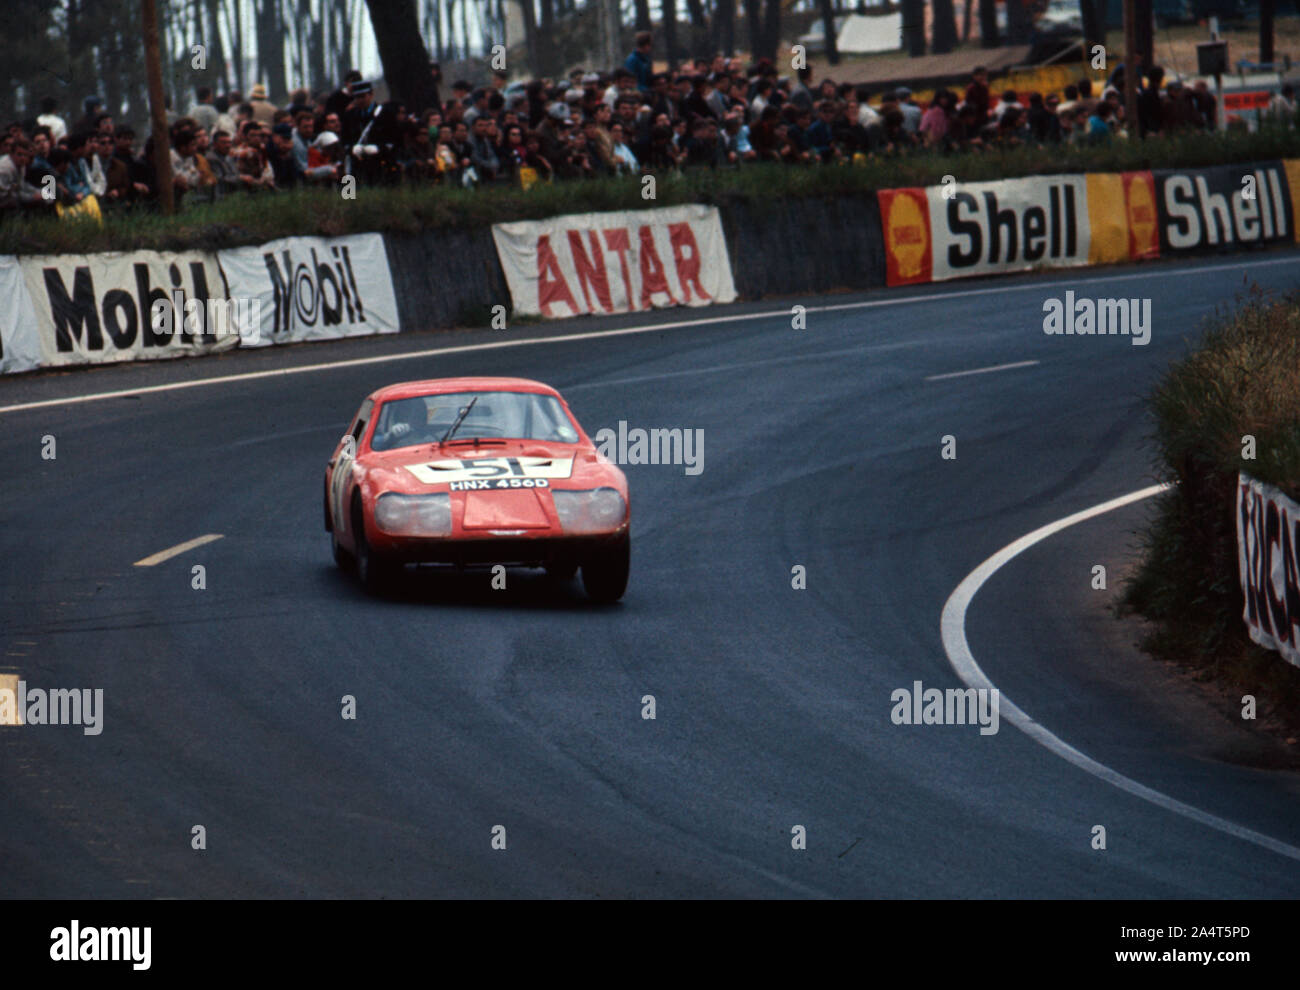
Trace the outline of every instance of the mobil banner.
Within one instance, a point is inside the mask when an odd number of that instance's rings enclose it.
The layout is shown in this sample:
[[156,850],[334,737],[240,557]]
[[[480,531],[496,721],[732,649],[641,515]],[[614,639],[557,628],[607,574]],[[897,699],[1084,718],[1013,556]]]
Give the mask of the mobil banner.
[[1244,247],[1294,241],[1296,237],[1292,192],[1289,187],[1287,165],[1279,161],[1182,169],[1154,170],[1161,254],[1172,254],[1237,250]]
[[1265,648],[1276,650],[1290,663],[1300,665],[1300,506],[1276,488],[1240,473],[1237,489],[1236,520],[1239,578],[1244,601],[1243,616],[1252,640]]
[[40,366],[41,358],[40,340],[33,306],[25,285],[20,260],[13,256],[0,256],[0,297],[6,304],[0,307],[0,374],[32,370]]
[[399,324],[396,299],[382,235],[360,234],[332,238],[291,236],[261,245],[222,251],[218,256],[232,296],[249,301],[252,318],[240,321],[239,332],[242,347],[398,332]]
[[879,191],[885,249],[887,284],[895,285],[1046,267],[1079,266],[1089,264],[1090,227],[1086,178],[1079,174],[972,183],[948,182],[939,186]]
[[558,318],[592,313],[623,313],[678,305],[699,306],[735,301],[736,293],[719,212],[715,206],[690,205],[651,210],[584,214],[492,225],[492,234],[516,313]]
[[215,255],[198,252],[171,253],[141,252],[22,257],[19,262],[32,311],[43,366],[129,361],[195,355],[235,346],[238,340],[229,315],[229,298]]

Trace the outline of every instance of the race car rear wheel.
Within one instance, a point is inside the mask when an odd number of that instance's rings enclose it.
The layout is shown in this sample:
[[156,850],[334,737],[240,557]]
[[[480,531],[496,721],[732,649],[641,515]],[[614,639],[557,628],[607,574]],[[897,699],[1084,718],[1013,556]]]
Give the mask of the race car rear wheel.
[[630,559],[630,538],[626,535],[617,542],[596,552],[582,563],[582,581],[589,598],[597,603],[609,603],[617,600],[623,596],[628,582]]
[[397,571],[393,565],[374,552],[366,539],[364,523],[360,503],[354,502],[352,517],[356,550],[355,563],[358,578],[365,592],[377,595],[389,587]]

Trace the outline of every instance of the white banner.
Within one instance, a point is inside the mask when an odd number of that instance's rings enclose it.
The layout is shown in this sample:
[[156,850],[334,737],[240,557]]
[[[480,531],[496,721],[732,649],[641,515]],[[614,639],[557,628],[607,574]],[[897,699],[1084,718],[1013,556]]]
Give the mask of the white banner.
[[559,318],[582,314],[623,313],[678,305],[699,306],[735,301],[736,294],[719,213],[716,207],[689,205],[650,210],[583,214],[493,225],[492,233],[509,288],[515,313]]
[[1061,175],[972,183],[954,183],[926,188],[933,243],[933,280],[940,280],[1001,272],[1084,265],[1089,263],[1090,231],[1086,178],[1082,175]]
[[221,251],[218,256],[232,295],[256,301],[261,320],[240,323],[239,330],[242,347],[398,332],[399,324],[396,300],[382,235],[373,233],[332,238],[310,237],[283,238],[262,245]]
[[1276,488],[1240,473],[1237,492],[1236,519],[1239,575],[1244,602],[1243,616],[1252,640],[1265,648],[1276,650],[1290,663],[1300,666],[1300,506]]
[[53,366],[189,356],[234,346],[238,340],[216,256],[197,252],[170,254],[142,252],[22,257],[19,261],[34,312],[43,366]]
[[0,374],[27,371],[38,367],[41,362],[40,338],[33,306],[25,284],[19,259],[13,256],[0,256]]

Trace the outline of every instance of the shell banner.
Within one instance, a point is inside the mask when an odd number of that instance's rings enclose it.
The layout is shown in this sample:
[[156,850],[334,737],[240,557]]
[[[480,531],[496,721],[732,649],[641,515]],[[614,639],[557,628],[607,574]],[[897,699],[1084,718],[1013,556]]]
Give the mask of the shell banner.
[[1184,253],[1227,250],[1297,240],[1296,218],[1300,213],[1300,161],[1273,161],[1170,170],[1044,176],[964,184],[947,175],[943,185],[878,191],[888,286],[895,286],[994,273],[1126,262]]

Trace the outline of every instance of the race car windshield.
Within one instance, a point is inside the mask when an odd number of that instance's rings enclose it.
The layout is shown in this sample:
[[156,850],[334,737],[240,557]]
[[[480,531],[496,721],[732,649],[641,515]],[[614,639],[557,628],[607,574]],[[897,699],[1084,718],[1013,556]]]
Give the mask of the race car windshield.
[[518,392],[467,392],[419,396],[385,402],[380,410],[370,447],[378,451],[439,442],[469,406],[455,433],[456,439],[475,438],[525,439],[570,443],[577,442],[578,434],[556,397],[541,394]]

